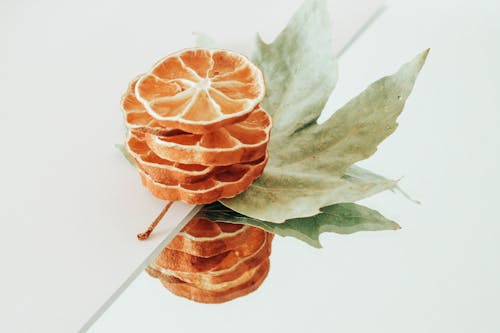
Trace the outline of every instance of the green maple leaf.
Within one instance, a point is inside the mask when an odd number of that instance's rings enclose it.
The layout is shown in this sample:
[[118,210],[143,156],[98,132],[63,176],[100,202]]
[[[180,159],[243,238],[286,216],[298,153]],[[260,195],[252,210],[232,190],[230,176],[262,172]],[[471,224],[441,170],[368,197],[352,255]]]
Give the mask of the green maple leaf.
[[290,219],[282,223],[274,223],[255,219],[235,212],[217,202],[212,204],[204,206],[197,214],[196,218],[205,218],[215,222],[219,221],[251,225],[284,237],[289,236],[299,239],[314,247],[320,248],[319,235],[324,232],[334,232],[340,234],[349,234],[360,231],[396,230],[400,228],[398,224],[386,218],[376,211],[354,203],[341,203],[321,208],[319,213],[311,217]]
[[[397,181],[387,179],[368,170],[359,167],[353,164],[370,156],[375,152],[378,144],[397,128],[396,119],[401,111],[427,55],[427,50],[404,66],[394,75],[379,80],[337,112],[324,125],[318,125],[317,120],[334,88],[337,78],[337,66],[330,42],[330,24],[324,0],[307,0],[272,44],[266,44],[257,36],[257,45],[253,61],[264,71],[268,93],[262,103],[273,118],[274,126],[269,148],[270,160],[262,176],[245,192],[234,198],[221,201],[225,207],[217,203],[205,206],[198,215],[214,221],[222,221],[252,225],[283,236],[292,236],[319,248],[319,234],[326,231],[347,233],[364,230],[376,230],[399,229],[398,225],[369,208],[347,202],[356,201],[387,189],[398,190]],[[215,42],[209,36],[200,35],[197,41],[205,47],[215,47]]]
[[365,177],[361,181],[349,175],[358,171],[353,164],[372,155],[380,142],[393,133],[397,126],[396,119],[402,111],[406,100],[411,92],[417,76],[425,61],[428,51],[419,54],[396,73],[376,81],[363,92],[334,113],[322,126],[316,122],[333,89],[336,79],[336,67],[331,48],[328,28],[329,24],[325,0],[307,0],[291,20],[289,24],[273,43],[267,45],[258,38],[254,61],[263,70],[268,92],[262,103],[267,111],[272,115],[274,123],[273,133],[269,145],[269,161],[261,177],[255,181],[248,190],[234,198],[221,200],[225,206],[239,213],[261,220],[278,223],[292,218],[314,216],[323,207],[337,203],[357,201],[384,190],[394,188],[397,182],[379,177]]
[[292,17],[286,27],[271,44],[265,44],[258,34],[252,61],[263,71],[266,82],[266,96],[262,103],[264,107],[271,115],[273,119],[273,134],[275,138],[279,136],[285,137],[310,124],[315,123],[321,113],[335,86],[338,75],[336,58],[332,46],[332,35],[330,18],[328,14],[327,3],[323,0],[306,0]]

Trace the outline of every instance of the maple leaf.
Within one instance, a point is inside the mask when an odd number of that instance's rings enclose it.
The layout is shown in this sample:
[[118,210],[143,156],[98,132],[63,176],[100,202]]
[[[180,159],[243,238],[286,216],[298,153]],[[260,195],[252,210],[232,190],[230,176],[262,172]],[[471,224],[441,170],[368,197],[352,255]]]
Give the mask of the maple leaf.
[[381,177],[351,177],[353,173],[359,175],[359,171],[353,164],[369,157],[376,151],[379,143],[395,131],[397,124],[396,119],[402,111],[415,82],[416,78],[426,59],[428,50],[424,51],[402,67],[393,75],[385,77],[371,84],[367,89],[338,110],[322,125],[316,123],[336,83],[336,66],[330,40],[330,26],[325,0],[307,0],[292,18],[287,26],[271,44],[266,44],[258,37],[254,61],[263,71],[266,79],[267,93],[262,105],[273,117],[274,126],[269,146],[269,161],[261,177],[255,181],[249,189],[234,198],[221,200],[225,206],[237,212],[260,220],[279,223],[292,218],[312,216],[320,212],[321,208],[337,203],[358,201],[381,191],[394,188],[397,182]]

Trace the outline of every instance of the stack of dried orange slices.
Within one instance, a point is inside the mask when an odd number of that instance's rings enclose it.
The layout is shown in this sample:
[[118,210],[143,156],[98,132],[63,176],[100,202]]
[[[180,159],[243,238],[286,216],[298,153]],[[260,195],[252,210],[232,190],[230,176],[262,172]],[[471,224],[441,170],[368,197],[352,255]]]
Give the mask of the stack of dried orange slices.
[[[267,150],[272,122],[271,118],[259,104],[266,93],[262,72],[244,56],[226,50],[204,49],[188,49],[164,58],[153,67],[151,71],[134,79],[129,86],[122,100],[125,121],[129,130],[126,145],[126,149],[137,165],[143,184],[158,198],[172,202],[180,200],[190,204],[205,204],[232,197],[246,190],[262,173],[268,159]],[[269,258],[273,235],[254,227],[221,223],[195,219],[190,222],[163,251],[147,270],[151,275],[160,279],[165,287],[176,294],[199,302],[220,303],[249,293],[257,288],[265,278],[269,270]],[[138,235],[139,239],[146,239],[164,214],[160,215],[145,233]],[[162,213],[168,209],[168,204]]]
[[158,198],[171,201],[179,200],[192,204],[207,204],[223,198],[230,198],[246,190],[256,178],[260,176],[267,161],[267,148],[272,124],[271,117],[258,105],[266,94],[262,72],[244,56],[225,50],[203,49],[186,49],[161,60],[147,73],[133,80],[122,100],[122,105],[128,130],[127,150],[136,163],[144,185]]
[[[206,204],[148,268],[150,274],[160,279],[164,286],[175,294],[200,302],[211,303],[223,302],[249,293],[260,285],[268,272],[272,237],[268,233],[294,237],[314,247],[321,247],[319,236],[324,232],[347,234],[360,231],[398,230],[401,226],[376,211],[355,202],[386,190],[400,190],[396,182],[360,167],[356,164],[377,152],[377,146],[398,128],[397,118],[402,112],[429,51],[425,50],[393,74],[379,79],[336,111],[328,120],[319,124],[318,120],[332,95],[337,79],[337,64],[331,44],[331,29],[326,0],[306,0],[271,44],[257,36],[253,59],[266,76],[267,91],[266,98],[263,76],[257,67],[244,57],[227,51],[207,49],[186,50],[161,60],[151,71],[132,82],[123,103],[129,133],[127,150],[135,160],[144,183],[158,198]],[[271,119],[261,107],[262,102],[274,119],[274,136],[269,144]],[[208,36],[200,35],[197,45],[215,45]],[[141,237],[147,235],[169,207],[169,203],[152,225]]]

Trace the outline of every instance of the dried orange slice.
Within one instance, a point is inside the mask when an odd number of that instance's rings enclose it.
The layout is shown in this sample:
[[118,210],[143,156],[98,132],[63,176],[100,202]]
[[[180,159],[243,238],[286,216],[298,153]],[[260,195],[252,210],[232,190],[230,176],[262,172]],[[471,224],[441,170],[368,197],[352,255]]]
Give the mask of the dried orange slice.
[[[155,259],[153,263],[156,267],[170,271],[175,274],[184,272],[191,273],[208,273],[221,272],[235,266],[243,260],[255,254],[262,249],[267,241],[267,232],[261,229],[253,227],[248,232],[252,235],[244,242],[239,244],[236,248],[211,257],[201,257],[192,255],[181,251],[170,249],[168,246],[163,249],[159,256]],[[208,240],[214,239],[211,237],[207,237]]]
[[266,277],[269,271],[270,265],[269,258],[263,262],[263,263],[232,282],[231,284],[226,284],[226,288],[222,289],[217,288],[210,290],[200,288],[176,278],[168,279],[160,279],[165,288],[177,295],[201,303],[223,303],[248,294],[258,289]]
[[156,182],[143,170],[139,168],[138,169],[144,186],[148,188],[154,196],[162,200],[177,201],[183,201],[190,204],[205,204],[214,202],[220,199],[233,197],[247,189],[255,179],[260,176],[267,162],[267,155],[258,160],[242,164],[237,164],[229,166],[205,179],[194,183],[180,184],[178,182],[170,183],[162,183]]
[[[227,253],[224,259],[219,262],[215,261],[212,268],[202,267],[206,270],[199,272],[193,270],[198,268],[199,257],[192,256],[178,251],[169,250],[171,253],[166,254],[162,253],[153,263],[148,266],[148,272],[154,277],[162,279],[168,279],[174,277],[200,288],[208,290],[217,288],[220,289],[226,284],[239,278],[247,272],[253,269],[267,259],[271,253],[271,246],[273,235],[253,227],[253,235],[260,236],[254,241],[248,240],[235,249]],[[210,261],[212,258],[201,258],[202,261]],[[193,260],[194,265],[188,261]]]
[[244,56],[227,50],[201,49],[187,49],[177,53],[173,54],[159,61],[150,72],[140,78],[135,87],[135,94],[137,98],[144,106],[148,114],[166,128],[175,128],[191,133],[203,133],[210,132],[220,127],[240,120],[247,116],[263,98],[265,94],[265,87],[262,72]]
[[135,131],[130,131],[128,135],[126,147],[129,154],[136,162],[136,164],[156,182],[163,183],[177,183],[181,184],[197,182],[208,177],[222,167],[214,167],[195,164],[184,164],[162,159],[153,152],[148,147],[143,133]]
[[205,219],[193,219],[181,230],[167,246],[170,249],[184,252],[188,254],[200,257],[211,257],[227,251],[232,250],[239,246],[248,238],[251,233],[249,231],[250,227],[246,225],[220,222],[215,223]]
[[194,134],[184,133],[161,136],[147,133],[146,138],[149,148],[162,158],[187,164],[218,165],[228,165],[247,162],[255,160],[265,155],[272,125],[272,120],[268,113],[258,106],[245,120],[218,129],[212,132],[203,134]]
[[178,272],[161,269],[160,272],[168,276],[172,276],[200,288],[207,290],[221,289],[248,272],[254,269],[268,259],[271,253],[271,242],[272,236],[268,234],[265,236],[269,239],[262,243],[257,251],[246,256],[240,256],[238,263],[226,269],[221,269],[203,273]]

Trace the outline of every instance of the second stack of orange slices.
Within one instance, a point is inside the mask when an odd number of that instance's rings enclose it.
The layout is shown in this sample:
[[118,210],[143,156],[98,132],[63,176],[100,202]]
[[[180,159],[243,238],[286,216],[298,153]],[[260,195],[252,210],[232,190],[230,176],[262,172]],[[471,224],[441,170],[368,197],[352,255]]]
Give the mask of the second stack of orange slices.
[[259,287],[266,277],[269,271],[272,240],[274,235],[258,228],[245,225],[211,221],[195,218],[189,222],[150,264],[146,270],[152,277],[159,278],[164,287],[179,296],[203,303],[221,303],[246,295]]

